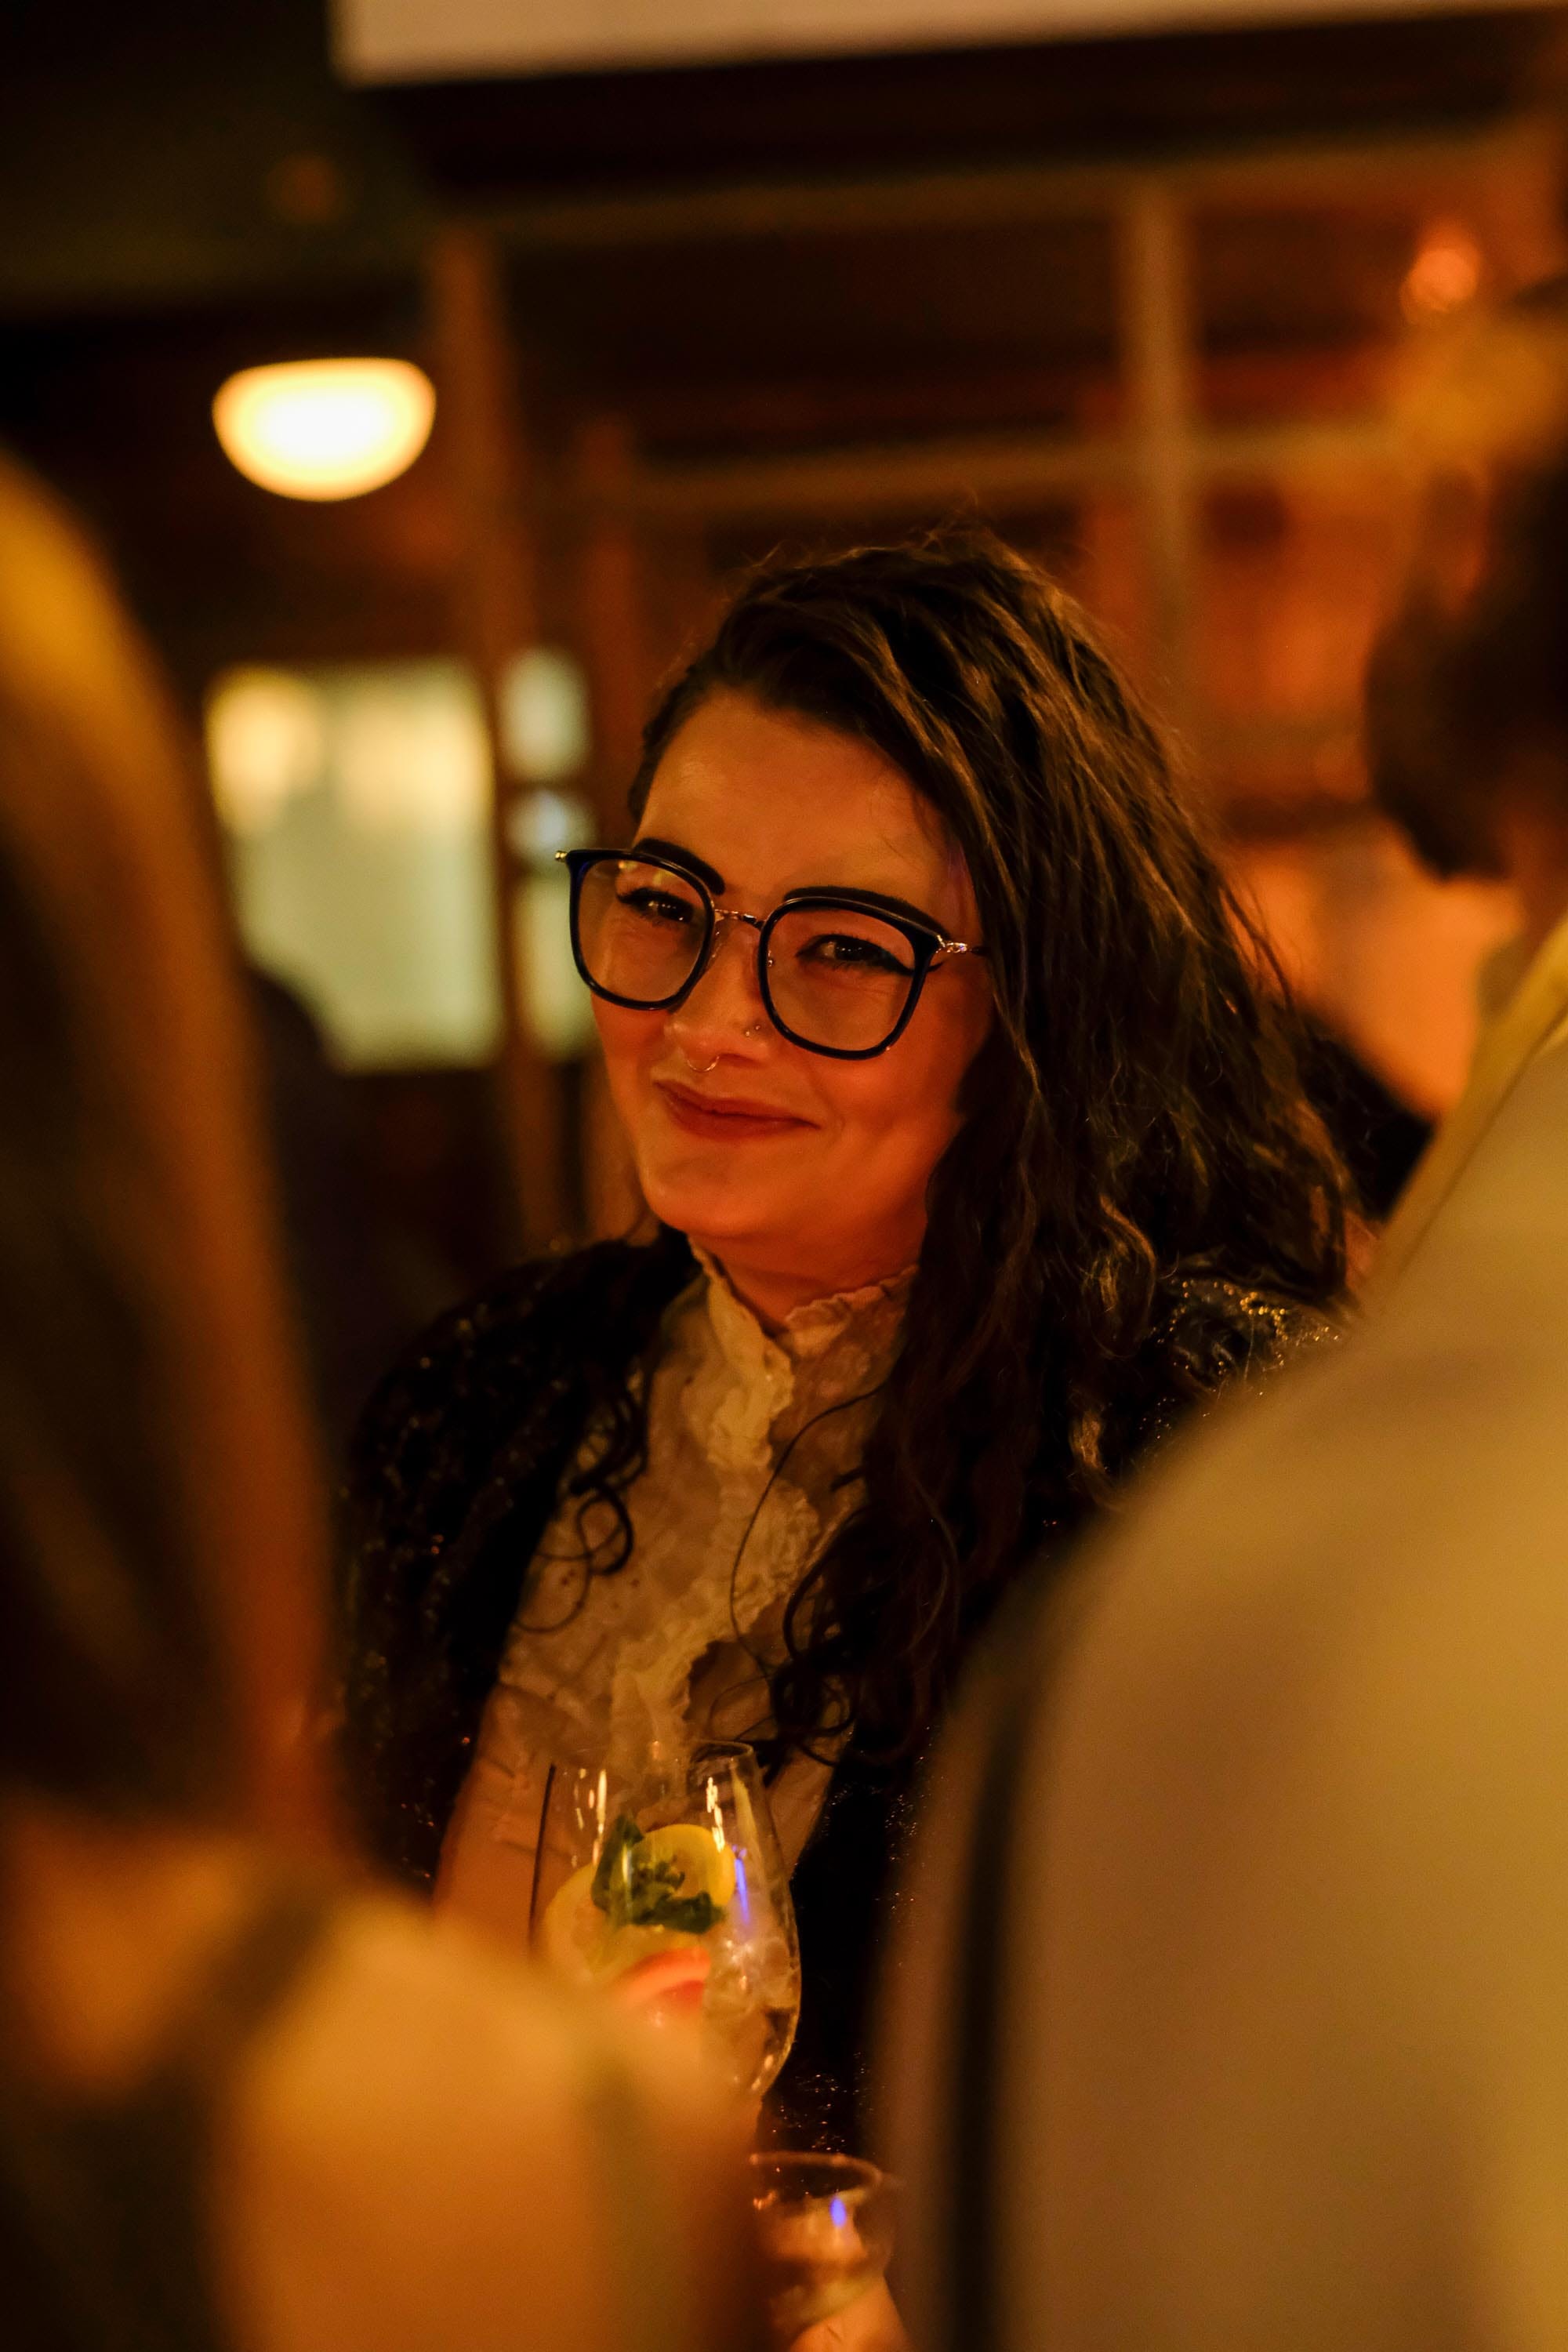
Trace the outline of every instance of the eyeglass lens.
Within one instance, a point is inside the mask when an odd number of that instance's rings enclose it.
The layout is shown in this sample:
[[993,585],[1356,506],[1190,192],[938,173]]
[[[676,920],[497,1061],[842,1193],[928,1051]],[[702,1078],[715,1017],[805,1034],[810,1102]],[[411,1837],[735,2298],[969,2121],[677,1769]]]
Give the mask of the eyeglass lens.
[[[865,911],[808,907],[782,909],[771,926],[766,988],[776,1020],[804,1042],[847,1052],[867,1051],[885,1042],[899,1025],[917,976],[916,956],[908,938],[894,925]],[[583,873],[577,908],[578,946],[587,975],[605,993],[650,1006],[669,1001],[689,982],[702,954],[708,930],[708,908],[700,889],[669,868],[625,858],[598,860]]]

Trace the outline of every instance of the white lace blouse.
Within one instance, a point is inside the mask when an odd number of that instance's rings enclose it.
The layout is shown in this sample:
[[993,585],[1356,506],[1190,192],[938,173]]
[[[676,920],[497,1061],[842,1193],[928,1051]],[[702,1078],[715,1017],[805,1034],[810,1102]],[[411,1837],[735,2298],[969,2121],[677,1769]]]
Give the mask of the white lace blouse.
[[[437,1900],[520,1941],[525,1938],[545,1776],[552,1761],[634,1768],[657,1742],[673,1756],[703,1738],[755,1737],[768,1726],[765,1671],[782,1656],[784,1608],[808,1563],[858,1499],[855,1472],[896,1347],[911,1275],[801,1307],[773,1334],[736,1296],[717,1265],[700,1255],[700,1274],[666,1311],[661,1351],[648,1385],[647,1467],[625,1496],[634,1542],[625,1568],[596,1574],[616,1527],[607,1505],[561,1502],[537,1551],[443,1851]],[[789,1765],[772,1792],[781,1839],[793,1866],[825,1796],[829,1768],[805,1757]],[[603,1440],[590,1431],[579,1466]]]

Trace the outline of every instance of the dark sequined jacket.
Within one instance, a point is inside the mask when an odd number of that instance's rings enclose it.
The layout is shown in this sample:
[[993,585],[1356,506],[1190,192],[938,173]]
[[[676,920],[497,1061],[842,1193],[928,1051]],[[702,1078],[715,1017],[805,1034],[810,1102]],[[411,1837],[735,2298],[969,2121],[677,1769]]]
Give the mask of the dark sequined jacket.
[[[654,1345],[662,1314],[694,1272],[685,1242],[668,1233],[650,1246],[614,1243],[521,1266],[435,1325],[380,1387],[357,1433],[345,1502],[347,1572],[346,1756],[355,1807],[379,1857],[411,1885],[427,1890],[533,1555],[595,1402]],[[851,1747],[837,1768],[819,1824],[792,1881],[802,1943],[804,1990],[800,2033],[779,2089],[788,2129],[822,2142],[854,2138],[867,2000],[890,1868],[905,1826],[913,1767],[876,1768]],[[1300,1342],[1330,1329],[1313,1312],[1213,1278],[1172,1283],[1148,1361],[1130,1364],[1119,1470],[1163,1439],[1197,1395],[1271,1366]],[[1054,1547],[1075,1529],[1084,1507],[1064,1496],[1060,1510],[1043,1512],[1040,1537]]]

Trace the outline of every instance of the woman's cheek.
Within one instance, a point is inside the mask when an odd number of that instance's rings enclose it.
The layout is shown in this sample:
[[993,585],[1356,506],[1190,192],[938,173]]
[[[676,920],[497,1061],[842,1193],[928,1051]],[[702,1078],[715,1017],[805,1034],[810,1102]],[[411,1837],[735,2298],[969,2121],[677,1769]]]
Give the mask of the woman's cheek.
[[632,1124],[647,1096],[650,1071],[663,1026],[663,1015],[638,1013],[595,1000],[594,1013],[612,1097],[624,1122]]

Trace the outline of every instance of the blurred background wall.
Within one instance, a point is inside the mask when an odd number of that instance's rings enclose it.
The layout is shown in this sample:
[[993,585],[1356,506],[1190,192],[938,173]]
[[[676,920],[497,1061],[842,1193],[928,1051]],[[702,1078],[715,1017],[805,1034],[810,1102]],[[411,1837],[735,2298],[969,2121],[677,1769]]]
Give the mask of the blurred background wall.
[[[220,837],[263,1017],[293,1234],[330,1419],[339,1426],[394,1339],[521,1248],[615,1225],[631,1208],[595,1080],[584,1004],[565,957],[553,848],[616,829],[647,696],[707,622],[733,568],[761,554],[979,516],[1044,557],[1096,612],[1184,741],[1194,784],[1309,1001],[1374,1082],[1422,1118],[1452,1099],[1470,1050],[1476,966],[1508,922],[1496,893],[1426,881],[1367,806],[1355,733],[1359,670],[1397,557],[1403,480],[1390,413],[1410,352],[1457,313],[1563,263],[1557,136],[1536,104],[1562,26],[1554,11],[1505,8],[1354,18],[1107,25],[1103,8],[854,0],[829,42],[808,0],[772,10],[640,0],[533,10],[528,0],[351,0],[334,26],[320,0],[11,1],[0,83],[0,438],[60,488],[106,541],[205,745]],[[210,404],[237,369],[358,353],[416,361],[437,392],[429,444],[396,480],[333,502],[280,496],[241,477],[217,443]]]

